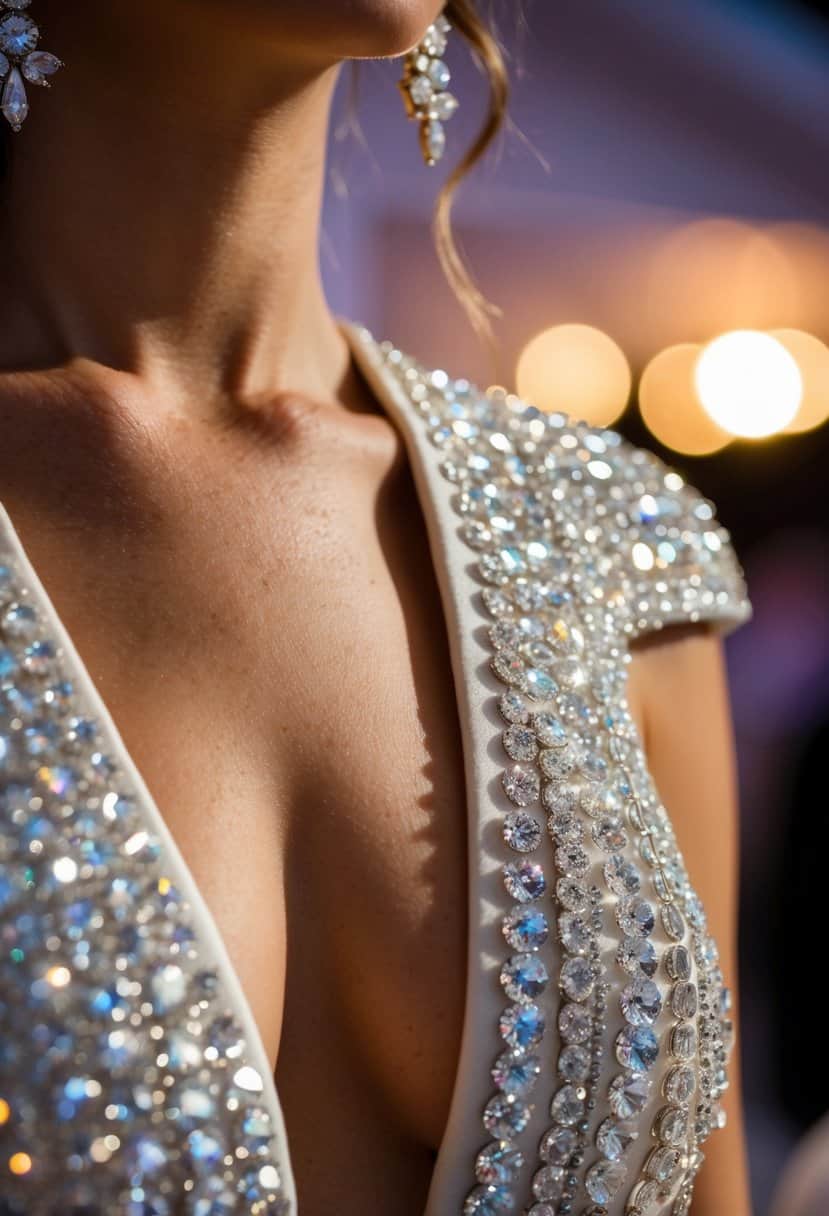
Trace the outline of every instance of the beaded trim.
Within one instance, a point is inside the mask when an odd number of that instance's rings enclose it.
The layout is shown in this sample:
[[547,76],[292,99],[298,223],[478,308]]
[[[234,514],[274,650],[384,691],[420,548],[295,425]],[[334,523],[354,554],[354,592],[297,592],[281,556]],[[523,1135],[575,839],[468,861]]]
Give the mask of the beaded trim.
[[[628,444],[618,433],[537,409],[499,390],[485,395],[464,380],[450,380],[385,342],[376,344],[379,356],[407,393],[438,451],[439,471],[458,488],[453,500],[462,540],[475,554],[483,604],[494,622],[489,631],[492,671],[508,687],[497,702],[505,723],[503,788],[514,807],[503,819],[505,885],[511,900],[502,918],[506,945],[499,980],[510,1001],[493,1033],[503,1040],[492,1073],[497,1090],[481,1112],[489,1137],[474,1162],[475,1180],[462,1206],[463,1216],[566,1216],[604,1216],[617,1205],[627,1178],[627,1212],[644,1214],[672,1197],[676,1216],[688,1210],[701,1133],[715,1124],[714,1097],[724,1084],[723,1029],[718,1041],[711,1016],[705,1032],[711,1045],[696,1076],[697,985],[708,1009],[723,985],[701,907],[687,880],[666,811],[658,804],[624,694],[630,639],[674,621],[716,620],[725,635],[751,616],[742,570],[712,504],[653,454]],[[561,1082],[551,1104],[552,1123],[541,1139],[527,1194],[519,1192],[520,1172],[530,1157],[525,1134],[534,1108],[532,1096],[551,1052]],[[546,1046],[550,1033],[533,998],[555,980],[561,993],[557,1050]],[[652,1077],[659,1070],[666,1102],[656,1113],[649,1149],[639,1123],[653,1096]],[[617,979],[610,981],[598,942],[615,928]],[[596,1086],[603,1065],[614,1053],[620,1066],[603,1101]],[[545,862],[539,810],[546,813],[553,862]],[[610,1031],[609,991],[614,990],[622,1024]],[[656,1027],[667,1015],[674,1019],[663,1044]],[[634,1147],[642,1167],[628,1178]],[[695,1119],[689,1103],[699,1093]],[[588,1163],[591,1143],[600,1156]],[[653,894],[643,891],[647,872]]]
[[56,1211],[172,1214],[185,1202],[190,1213],[245,1212],[262,1216],[287,1216],[291,1208],[275,1152],[275,1129],[260,1063],[265,1049],[251,1053],[220,963],[201,934],[187,885],[192,881],[170,854],[163,835],[150,829],[147,808],[129,776],[120,743],[86,697],[84,675],[50,623],[50,607],[4,540],[0,519],[0,904],[3,916],[3,950],[0,954],[0,1007],[4,1045],[0,1052],[0,1204],[7,1216],[46,1216]]

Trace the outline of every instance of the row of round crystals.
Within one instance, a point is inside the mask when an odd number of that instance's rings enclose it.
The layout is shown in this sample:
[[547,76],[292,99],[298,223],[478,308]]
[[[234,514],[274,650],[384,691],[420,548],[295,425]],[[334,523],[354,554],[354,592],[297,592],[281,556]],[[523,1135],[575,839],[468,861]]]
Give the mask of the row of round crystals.
[[[420,394],[421,408],[424,413],[433,412],[433,416],[439,415],[442,424],[439,442],[444,448],[445,459],[442,469],[447,478],[463,486],[462,509],[478,516],[482,502],[492,489],[501,500],[507,501],[511,495],[505,494],[498,485],[483,485],[495,465],[482,443],[469,458],[464,457],[462,449],[467,444],[459,444],[457,440],[463,429],[467,432],[466,438],[472,438],[476,429],[473,423],[448,420],[441,404],[435,407],[434,388],[441,390],[442,384],[425,382],[414,386],[413,396]],[[527,545],[521,545],[519,531],[506,510],[491,520],[470,519],[468,541],[472,544],[475,536],[481,548],[488,547],[494,536],[515,541],[487,555],[481,569],[484,578],[496,586],[505,586],[515,574],[535,574],[552,562],[552,555],[544,541],[538,543],[533,536]],[[560,503],[558,485],[563,485],[564,508],[569,505],[566,499],[566,484],[570,475],[573,480],[580,480],[583,474],[575,462],[571,472],[565,471],[556,484],[547,476],[543,484],[536,482],[536,489],[541,491],[537,501],[550,497],[555,501],[552,507],[545,501],[545,512],[535,508],[537,514],[556,513],[556,503]],[[544,417],[530,407],[524,407],[517,416],[518,426],[532,433],[532,437],[538,438],[545,428],[563,428],[564,416],[549,415]],[[575,430],[580,439],[574,439],[573,450],[580,441],[592,450],[596,443],[611,446],[620,439],[612,432],[597,435],[588,428],[576,426]],[[530,695],[543,696],[552,691],[543,670],[523,673],[529,679],[525,689]],[[566,511],[559,519],[565,519],[565,527],[577,536],[585,503],[576,500],[572,523],[566,523]],[[492,445],[502,452],[512,450],[511,440],[498,430],[487,437]],[[509,462],[508,472],[513,472],[518,483],[527,471],[517,456],[509,456],[502,464],[502,469]],[[616,595],[614,599],[608,599],[609,606],[613,606],[621,625],[625,625],[625,595]],[[611,554],[619,552],[622,539],[629,541],[635,539],[629,530],[624,538],[618,533],[608,534]],[[513,664],[513,686],[521,687],[521,664]],[[565,428],[562,435],[562,448],[573,435]],[[675,1043],[684,1050],[689,1046],[681,1034]],[[526,502],[532,502],[532,492],[520,492]],[[676,542],[677,529],[664,529]],[[597,461],[596,477],[604,477],[606,466],[599,470]],[[589,569],[593,550],[587,549],[586,557]],[[602,579],[596,578],[597,591],[602,592]],[[586,529],[581,529],[592,547],[593,542]],[[597,504],[597,514],[604,513],[600,500]],[[494,503],[489,499],[490,515],[494,514]],[[566,544],[566,534],[556,538]],[[546,494],[549,485],[554,485],[551,494]],[[485,428],[487,420],[481,420],[481,428]],[[558,460],[562,452],[557,451],[557,463],[565,463]],[[496,529],[489,527],[490,522],[496,522]],[[669,490],[675,490],[676,486],[668,485]],[[635,450],[633,457],[640,455]]]
[[[0,560],[0,758],[4,775],[0,796],[6,814],[0,828],[4,875],[0,890],[17,982],[4,990],[7,1016],[34,1012],[43,1023],[48,1009],[65,1036],[73,1026],[102,1024],[100,1058],[113,1078],[107,1091],[93,1078],[76,1076],[63,1048],[38,1054],[38,1089],[53,1102],[57,1085],[61,1121],[81,1102],[91,1131],[91,1098],[113,1095],[145,1024],[152,1023],[148,1071],[168,1077],[188,1157],[215,1172],[195,1194],[245,1194],[272,1214],[283,1211],[280,1177],[265,1152],[273,1134],[268,1112],[256,1103],[262,1079],[244,1060],[244,1043],[231,1015],[215,1008],[219,979],[212,970],[194,970],[200,962],[189,921],[189,907],[163,874],[154,882],[154,864],[159,855],[159,839],[147,831],[134,798],[117,787],[123,775],[116,757],[103,750],[99,723],[87,714],[63,668],[64,649],[48,636],[12,553]],[[162,1167],[169,1145],[138,1123],[129,1136],[126,1106],[120,1124],[89,1142],[90,1159],[99,1163],[129,1153],[154,1164],[159,1200],[171,1181]],[[50,1160],[63,1201],[71,1200],[53,1142],[39,1149],[32,1133],[16,1141],[18,1185],[27,1190],[36,1184],[43,1199],[52,1185],[40,1175],[40,1163]],[[222,1131],[211,1123],[220,1074],[232,1060],[233,1086],[226,1095],[243,1117],[239,1158],[224,1157],[237,1168],[220,1171]],[[168,935],[158,961],[138,985],[145,998],[140,1006],[133,1000],[138,966],[129,973],[128,959],[148,958],[149,898],[159,901],[156,914]],[[3,1092],[10,1111],[4,1134],[13,1138],[23,1111],[31,1106],[28,1078],[8,1075]],[[80,1177],[69,1186],[79,1203],[105,1200]],[[96,963],[94,947],[110,937],[109,916],[119,943]],[[34,975],[23,1009],[16,992],[21,976]],[[99,973],[113,974],[112,988],[88,989]],[[181,1031],[180,1012],[189,1004],[188,1034]],[[207,1065],[212,1071],[211,1089],[196,1073]],[[204,1026],[204,1054],[194,1033],[197,1021]],[[50,1104],[42,1125],[48,1127],[54,1115]],[[91,1009],[82,1004],[84,991],[94,1000]]]
[[[548,918],[538,902],[548,889],[542,865],[528,855],[535,853],[544,839],[540,822],[521,808],[504,817],[502,837],[516,859],[504,863],[503,876],[506,889],[513,901],[502,919],[502,929],[509,951],[501,967],[499,980],[510,1002],[499,1017],[498,1031],[503,1042],[491,1071],[496,1092],[486,1103],[481,1118],[490,1139],[478,1152],[475,1162],[476,1183],[464,1199],[463,1216],[497,1216],[515,1203],[515,1186],[525,1158],[515,1142],[528,1124],[534,1108],[530,1098],[542,1070],[538,1048],[546,1032],[544,1016],[534,999],[544,991],[550,979],[540,952],[550,933]],[[442,451],[441,474],[466,493],[473,482],[482,480],[490,470],[485,456],[477,456],[471,443],[480,432],[474,418],[475,407],[488,409],[486,401],[461,401],[464,392],[447,394],[452,403],[435,399],[435,391],[446,387],[443,373],[422,374],[418,365],[387,348],[386,353],[426,421],[431,442]],[[462,528],[464,541],[479,553],[479,562],[485,566],[492,560],[492,531],[480,517],[476,525]],[[517,607],[503,590],[497,606],[502,613],[513,613]],[[526,805],[524,794],[516,785],[509,797],[519,807]],[[475,512],[484,511],[482,495],[475,502]],[[498,582],[510,581],[506,570]]]
[[[514,689],[511,697],[518,703],[522,692],[536,702],[545,703],[553,696],[562,697],[562,707],[571,720],[583,725],[591,717],[589,704],[578,690],[585,683],[586,671],[573,654],[556,664],[555,634],[552,648],[544,638],[532,635],[532,618],[524,616],[519,626],[507,619],[492,633],[497,652],[492,664],[495,674]],[[522,546],[517,537],[509,544],[492,547],[495,531],[488,520],[472,519],[465,529],[466,542],[483,551],[478,567],[484,580],[503,590],[519,575],[530,603],[533,595],[523,577],[548,568],[552,558],[551,546],[534,538]],[[548,1216],[552,1202],[561,1198],[566,1184],[569,1194],[559,1211],[571,1211],[576,1176],[565,1176],[562,1166],[548,1163],[534,1176],[533,1185],[538,1202],[532,1210],[534,1216]],[[540,779],[537,773],[518,764],[505,774],[506,794],[520,806],[527,806],[538,798]],[[598,1035],[594,1031],[594,1019],[586,1006],[573,1003],[562,1008],[562,1027],[581,1036],[587,1026],[596,1056],[600,1049],[601,1022]],[[555,1097],[550,1111],[554,1115],[585,1114],[587,1094],[577,1086],[565,1085]],[[536,820],[523,810],[509,816],[507,831],[533,849],[537,844],[540,830]],[[560,980],[567,995],[567,986],[580,983],[590,989],[595,982],[593,966],[585,967],[584,957],[575,957],[565,963]],[[573,1128],[569,1123],[552,1128],[542,1140],[542,1159],[561,1150]],[[594,839],[613,845],[621,827],[613,816],[602,816],[594,828]],[[558,845],[557,858],[566,867],[583,864],[587,857],[580,845],[574,850],[567,841]],[[455,482],[465,481],[466,471],[461,460],[444,462],[443,473]],[[455,452],[456,427],[440,427],[436,441]],[[600,1166],[591,1175],[594,1194],[603,1195],[607,1184]],[[553,751],[545,749],[541,761],[554,779],[563,775],[553,766]],[[499,533],[511,531],[506,513],[494,516]],[[576,1143],[570,1159],[574,1165],[583,1159],[583,1147]],[[520,735],[508,736],[513,756],[519,755]],[[610,1143],[612,1129],[606,1126],[599,1142]],[[589,1124],[581,1118],[578,1134],[584,1138]],[[491,608],[500,591],[489,591]],[[590,1059],[590,1073],[596,1076],[596,1059]],[[595,925],[589,925],[590,937],[595,942]],[[593,713],[591,725],[598,727],[598,717]],[[573,878],[571,892],[581,885]],[[531,632],[523,638],[521,625]],[[590,1107],[595,1106],[595,1095],[590,1095]],[[488,469],[485,455],[481,471]],[[557,788],[554,780],[546,788]],[[577,1045],[565,1043],[565,1049]]]
[[[581,1179],[576,1171],[583,1161],[591,1109],[595,1108],[607,986],[602,982],[598,933],[601,927],[600,892],[584,883],[590,859],[582,846],[583,831],[572,810],[572,787],[564,783],[576,766],[573,732],[546,708],[531,712],[520,693],[512,690],[501,698],[501,712],[511,724],[504,736],[505,749],[517,763],[503,775],[507,794],[521,805],[536,799],[541,788],[559,877],[556,884],[557,932],[564,954],[558,982],[564,999],[558,1018],[561,1046],[557,1070],[563,1082],[551,1101],[550,1113],[554,1121],[541,1139],[539,1153],[543,1164],[533,1177],[534,1203],[529,1216],[570,1213]],[[522,616],[518,622],[503,619],[490,631],[497,646],[521,646],[516,627],[526,636],[527,659],[550,669],[558,691],[562,680],[573,682],[579,667],[580,634],[561,614],[547,620],[540,614]],[[535,761],[546,781],[524,765]],[[510,682],[516,678],[514,668],[500,674]]]
[[[611,740],[615,758],[625,778],[627,820],[639,839],[639,853],[651,870],[651,881],[658,904],[663,930],[672,943],[663,954],[663,967],[671,983],[670,1005],[675,1021],[668,1038],[668,1050],[675,1061],[663,1079],[662,1092],[667,1101],[657,1112],[651,1131],[658,1146],[651,1151],[630,1190],[626,1208],[632,1216],[646,1212],[656,1203],[670,1199],[672,1191],[681,1183],[694,1152],[691,1122],[691,1102],[696,1086],[694,1061],[697,1038],[693,1022],[697,1009],[697,989],[691,979],[692,967],[689,951],[682,942],[686,926],[674,896],[669,874],[662,864],[660,850],[650,821],[637,794],[637,785],[628,759],[636,752],[622,726],[631,721],[626,705],[621,703],[613,717]],[[659,960],[654,957],[649,965],[655,975]],[[644,781],[646,776],[639,765],[639,776]],[[658,995],[657,985],[651,984],[652,991]]]
[[[661,995],[647,972],[656,961],[651,943],[643,941],[637,942],[627,934],[620,947],[620,958],[626,966],[640,972],[625,989],[621,997],[623,1012],[630,1024],[621,1032],[616,1045],[620,1062],[634,1061],[637,1065],[650,1067],[655,1060],[658,1046],[646,1018],[656,1019],[661,1007]],[[593,1198],[606,1203],[621,1185],[624,1172],[622,1153],[630,1142],[630,1129],[622,1126],[624,1121],[607,1120],[597,1132],[597,1143],[606,1154],[606,1161],[595,1166],[588,1174],[588,1188]],[[545,558],[544,546],[513,546],[504,549],[498,556],[500,561],[491,560],[483,575],[498,583],[509,571],[524,571]],[[611,1092],[611,1109],[615,1096],[623,1113],[629,1116],[642,1109],[647,1097],[647,1081],[634,1071],[615,1080],[616,1090]],[[658,1123],[664,1136],[677,1134],[677,1128],[683,1126],[682,1116],[668,1107],[660,1112]],[[508,657],[498,673],[522,687],[522,674],[520,660]],[[663,1146],[667,1151],[655,1150],[649,1159],[650,1170],[664,1172],[673,1153],[672,1146]],[[545,684],[545,673],[530,672],[523,675],[531,687]],[[617,839],[619,848],[625,847],[624,831],[613,825],[605,839]],[[670,1076],[670,1085],[687,1084],[687,1075],[674,1071]],[[677,928],[672,909],[664,913],[671,927]],[[630,867],[637,883],[641,885],[641,877],[635,867]],[[653,917],[653,909],[642,900],[639,905],[650,910],[645,914]],[[684,1000],[694,1000],[686,987]],[[681,1035],[672,1042],[682,1047]]]
[[[492,665],[496,675],[513,688],[500,701],[501,712],[510,724],[504,735],[504,746],[511,758],[529,760],[538,752],[543,766],[553,753],[538,744],[561,745],[562,725],[541,709],[532,717],[534,731],[525,729],[531,713],[516,685],[540,706],[560,687],[548,670],[554,659],[560,662],[560,679],[575,685],[584,679],[572,654],[561,656],[555,652],[570,649],[567,625],[557,618],[547,641],[541,610],[565,601],[544,586],[525,580],[528,572],[550,567],[552,556],[549,546],[535,540],[521,547],[516,526],[491,483],[480,496],[469,492],[468,484],[460,500],[462,511],[472,515],[461,531],[466,543],[479,552],[479,571],[484,581],[494,585],[483,592],[487,608],[497,620],[489,634],[496,651]],[[578,1177],[571,1172],[566,1174],[558,1159],[578,1165],[587,1124],[583,1117],[588,1102],[594,1105],[602,1022],[594,1032],[595,1020],[588,1005],[566,1004],[561,1023],[573,1039],[583,1039],[585,1014],[592,1049],[588,1053],[580,1041],[566,1042],[559,1063],[565,1078],[574,1068],[583,1073],[585,1053],[592,1094],[581,1084],[565,1084],[552,1101],[551,1114],[567,1121],[555,1124],[543,1137],[541,1147],[542,1167],[533,1175],[534,1216],[547,1216],[551,1202],[567,1193],[560,1210],[569,1212]],[[577,984],[588,987],[581,995],[603,1012],[604,995],[596,981],[597,949],[594,924],[587,923],[595,962],[585,971],[584,956],[576,955],[565,964],[558,982],[573,995]],[[541,782],[539,772],[518,762],[503,774],[505,793],[520,809],[537,801]],[[507,816],[504,835],[512,848],[533,851],[541,840],[541,828],[534,816],[522,809]],[[467,475],[456,440],[458,429],[470,430],[458,422],[438,428],[434,439],[444,450],[443,471],[452,482],[466,484]],[[540,961],[513,956],[502,975],[508,986],[531,969],[540,976],[541,991],[550,979]],[[536,883],[537,868],[530,862],[507,868],[508,889],[514,894],[519,871],[530,884]],[[491,1157],[515,1159],[506,1145],[489,1145],[477,1162],[490,1178]],[[514,910],[507,914],[505,925],[508,935],[524,918]],[[469,1196],[472,1204],[494,1203],[497,1197],[476,1192]],[[564,874],[569,871],[566,849],[558,848],[556,860]],[[583,706],[576,695],[565,706],[577,719]],[[475,473],[489,473],[488,458],[481,454]],[[545,918],[540,927],[544,936],[550,932]],[[478,516],[482,502],[487,513],[484,520]],[[526,506],[520,495],[511,505]],[[499,543],[512,533],[510,544]]]

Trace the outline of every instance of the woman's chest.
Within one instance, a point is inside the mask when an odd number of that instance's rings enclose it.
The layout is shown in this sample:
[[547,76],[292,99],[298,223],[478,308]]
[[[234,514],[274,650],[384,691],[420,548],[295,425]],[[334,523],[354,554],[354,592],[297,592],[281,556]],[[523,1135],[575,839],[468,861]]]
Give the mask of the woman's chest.
[[[445,1123],[459,1048],[466,969],[466,798],[463,754],[443,608],[414,489],[405,473],[380,486],[345,469],[310,493],[310,477],[274,501],[272,513],[243,519],[245,503],[228,499],[225,510],[195,523],[185,514],[153,564],[92,544],[68,561],[65,538],[60,558],[34,526],[20,528],[50,591],[217,923],[249,1001],[272,1065],[280,1054],[280,1093],[289,1125],[309,1124],[308,1078],[320,1064],[319,1041],[335,1027],[338,1050],[387,1116],[419,1142],[437,1146]],[[292,1068],[302,1061],[302,1078],[291,1084]],[[331,1089],[331,1059],[320,1082]]]

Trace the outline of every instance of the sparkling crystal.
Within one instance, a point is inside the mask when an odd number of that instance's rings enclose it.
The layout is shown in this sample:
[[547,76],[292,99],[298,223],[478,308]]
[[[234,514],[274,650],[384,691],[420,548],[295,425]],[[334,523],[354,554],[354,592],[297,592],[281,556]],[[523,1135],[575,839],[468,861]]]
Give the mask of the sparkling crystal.
[[530,1116],[529,1108],[524,1103],[510,1095],[498,1093],[489,1100],[483,1112],[483,1123],[489,1132],[500,1139],[511,1139],[520,1134],[526,1126]]
[[617,951],[617,960],[624,970],[632,974],[642,973],[651,978],[657,970],[657,957],[653,943],[647,938],[624,936],[621,941]]
[[445,89],[448,85],[451,78],[451,74],[447,65],[441,59],[433,59],[428,66],[427,72],[429,79],[436,89]]
[[6,78],[0,97],[0,109],[14,130],[18,130],[28,114],[29,108],[24,83],[18,68],[14,65]]
[[34,49],[39,39],[39,31],[37,26],[28,16],[8,14],[0,20],[0,49],[9,55],[16,56],[22,56]]
[[564,747],[567,742],[567,735],[564,727],[560,720],[550,713],[540,711],[532,714],[530,724],[535,732],[540,745],[546,748],[553,748]]
[[628,936],[647,936],[653,931],[655,924],[655,918],[652,906],[646,901],[634,896],[628,896],[620,899],[616,912],[617,921],[624,934]]
[[499,711],[508,723],[524,724],[529,721],[530,713],[526,702],[521,694],[513,690],[508,690],[499,697]]
[[589,896],[586,888],[580,881],[567,877],[561,877],[556,884],[556,897],[564,908],[573,912],[583,912],[589,905]]
[[513,1004],[502,1013],[499,1023],[499,1031],[502,1037],[512,1047],[525,1049],[534,1045],[542,1039],[545,1028],[544,1018],[539,1008],[531,1004]]
[[501,680],[522,690],[526,687],[526,666],[521,656],[514,652],[506,649],[496,653],[492,658],[490,665],[494,674]]
[[672,1105],[664,1108],[659,1112],[656,1122],[657,1135],[664,1144],[675,1147],[682,1144],[688,1134],[688,1115],[680,1107]]
[[524,812],[512,812],[505,817],[503,829],[504,838],[509,847],[518,852],[529,852],[537,848],[542,838],[542,827],[532,816]]
[[509,727],[503,734],[503,741],[506,752],[513,760],[526,762],[531,761],[536,757],[538,750],[538,745],[535,733],[528,727],[516,724]]
[[670,1039],[670,1048],[672,1055],[681,1060],[690,1059],[695,1056],[697,1047],[697,1038],[694,1026],[689,1023],[680,1023],[673,1028]]
[[418,107],[425,107],[430,101],[433,95],[433,86],[427,75],[417,74],[411,78],[408,84],[408,90],[413,103]]
[[569,745],[552,748],[548,748],[541,751],[539,758],[539,763],[543,773],[548,777],[554,780],[564,778],[574,771],[576,764],[575,754]]
[[680,1155],[677,1150],[669,1147],[659,1147],[652,1150],[646,1162],[646,1172],[648,1176],[658,1182],[671,1183],[679,1165]]
[[510,1189],[502,1186],[484,1184],[476,1187],[468,1194],[464,1202],[463,1211],[463,1216],[497,1216],[509,1210],[513,1197]]
[[668,936],[674,940],[680,940],[684,935],[685,929],[683,917],[675,903],[661,904],[661,916],[663,928]]
[[584,665],[575,657],[568,657],[560,660],[556,665],[555,672],[561,684],[568,689],[578,688],[585,684],[587,675]]
[[555,862],[558,869],[564,875],[575,878],[582,877],[587,873],[590,867],[590,859],[584,848],[576,843],[569,843],[557,847],[555,854]]
[[563,1196],[565,1175],[563,1168],[552,1165],[547,1165],[538,1170],[533,1177],[532,1186],[533,1194],[537,1200],[555,1202]]
[[430,160],[437,161],[443,156],[446,144],[446,138],[443,125],[437,118],[430,118],[425,122],[423,135],[426,152]]
[[550,1129],[543,1137],[539,1149],[540,1159],[550,1164],[566,1165],[578,1145],[578,1134],[572,1127],[557,1126]]
[[518,905],[503,917],[503,932],[510,946],[516,950],[537,950],[547,940],[549,927],[545,914],[538,909]]
[[543,642],[534,640],[525,645],[524,652],[532,663],[537,666],[547,668],[551,666],[555,659],[555,655],[551,648]]
[[526,669],[527,695],[538,702],[551,699],[558,690],[558,686],[550,674],[541,669],[535,667]]
[[639,976],[623,988],[620,998],[620,1003],[624,1017],[633,1026],[652,1025],[661,1011],[662,1001],[657,985],[651,980],[643,976]]
[[606,1118],[600,1125],[596,1134],[596,1144],[603,1156],[613,1161],[620,1160],[624,1155],[629,1147],[638,1136],[638,1132],[635,1125],[613,1118]]
[[626,1174],[626,1167],[622,1162],[600,1161],[589,1169],[585,1177],[585,1188],[592,1199],[598,1203],[606,1204],[610,1202],[619,1189]]
[[578,1083],[586,1081],[589,1073],[591,1060],[589,1051],[583,1047],[575,1044],[571,1044],[564,1047],[559,1055],[558,1066],[559,1075],[568,1081]]
[[484,606],[492,617],[512,617],[513,609],[512,603],[507,595],[493,587],[485,587],[480,596],[484,602]]
[[628,842],[627,833],[620,819],[613,817],[604,817],[594,821],[591,829],[595,843],[606,852],[616,853],[625,848]]
[[621,800],[613,789],[606,786],[600,787],[586,787],[582,792],[580,801],[582,810],[592,818],[600,818],[607,815],[614,816],[618,815],[621,805]]
[[475,1164],[475,1172],[478,1182],[486,1184],[508,1184],[514,1181],[524,1162],[523,1154],[508,1140],[496,1140],[487,1145],[478,1153]]
[[581,843],[584,838],[584,829],[575,812],[571,809],[561,809],[555,811],[548,816],[548,830],[558,843]]
[[618,1075],[612,1081],[608,1092],[610,1109],[614,1116],[621,1120],[629,1120],[642,1111],[648,1102],[651,1086],[650,1079],[643,1075],[626,1073]]
[[680,981],[674,985],[671,995],[671,1007],[676,1016],[682,1018],[692,1018],[696,1013],[698,1004],[696,987],[692,982]]
[[540,780],[538,774],[533,770],[516,764],[504,771],[502,778],[504,789],[510,801],[521,807],[529,805],[537,799],[540,791]]
[[0,629],[10,638],[21,639],[34,637],[37,631],[38,619],[36,610],[31,604],[14,602],[5,608],[0,619]]
[[585,1110],[586,1092],[583,1087],[565,1083],[556,1093],[551,1104],[550,1113],[553,1118],[565,1126],[573,1125],[583,1118]]
[[443,54],[447,45],[447,41],[446,34],[436,25],[434,24],[429,26],[421,41],[421,45],[428,55],[437,57]]
[[559,918],[558,925],[559,937],[566,950],[572,954],[585,954],[589,949],[592,939],[592,934],[588,925],[579,915],[572,913],[563,913]]
[[533,1053],[515,1050],[508,1050],[500,1054],[492,1070],[492,1077],[496,1087],[506,1093],[519,1097],[523,1097],[530,1093],[538,1080],[541,1068],[540,1057]]
[[610,858],[605,864],[603,870],[605,881],[610,891],[619,896],[635,895],[640,891],[641,883],[639,872],[631,862],[617,855]]
[[546,884],[542,868],[539,864],[528,860],[506,863],[503,868],[504,884],[510,896],[518,902],[530,902],[545,894]]
[[46,51],[33,51],[22,62],[21,69],[24,76],[29,82],[36,84],[46,84],[46,78],[52,75],[62,66],[62,62],[55,56]]
[[663,1084],[663,1093],[671,1102],[683,1104],[689,1101],[696,1087],[696,1080],[693,1068],[686,1065],[674,1065],[666,1075]]
[[665,969],[672,980],[689,980],[691,973],[691,955],[684,945],[676,945],[669,948],[665,953]]
[[617,1036],[615,1042],[616,1056],[620,1064],[636,1072],[645,1072],[653,1066],[658,1056],[658,1042],[654,1033],[650,1027],[642,1027],[626,1026]]
[[590,1011],[585,1007],[576,1003],[564,1003],[561,1008],[558,1017],[558,1028],[564,1042],[571,1043],[582,1043],[588,1040],[592,1032],[592,1022]]
[[542,960],[535,955],[529,954],[518,954],[512,956],[502,967],[500,977],[503,988],[510,999],[516,1001],[532,1000],[543,992],[548,982],[548,973]]
[[592,993],[595,983],[595,972],[592,964],[587,960],[578,956],[568,959],[562,966],[560,976],[561,987],[568,999],[575,1002],[583,1001]]

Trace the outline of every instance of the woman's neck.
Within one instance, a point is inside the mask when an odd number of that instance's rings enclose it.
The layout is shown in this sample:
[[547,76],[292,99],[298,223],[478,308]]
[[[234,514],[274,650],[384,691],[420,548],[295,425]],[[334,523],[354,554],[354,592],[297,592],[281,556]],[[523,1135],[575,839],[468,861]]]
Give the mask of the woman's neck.
[[0,369],[53,368],[80,361],[139,377],[142,386],[199,414],[231,401],[254,405],[263,396],[291,390],[331,400],[348,371],[348,351],[323,295],[318,266],[318,238],[328,114],[338,66],[313,61],[309,49],[274,42],[274,18],[259,17],[262,29],[241,28],[232,4],[175,3],[147,0],[139,6],[102,0],[80,6],[42,0],[33,15],[43,21],[41,46],[65,60],[49,92],[30,87],[30,114],[14,141],[12,175],[2,188],[0,236],[4,250],[0,279],[7,320],[0,331]]

